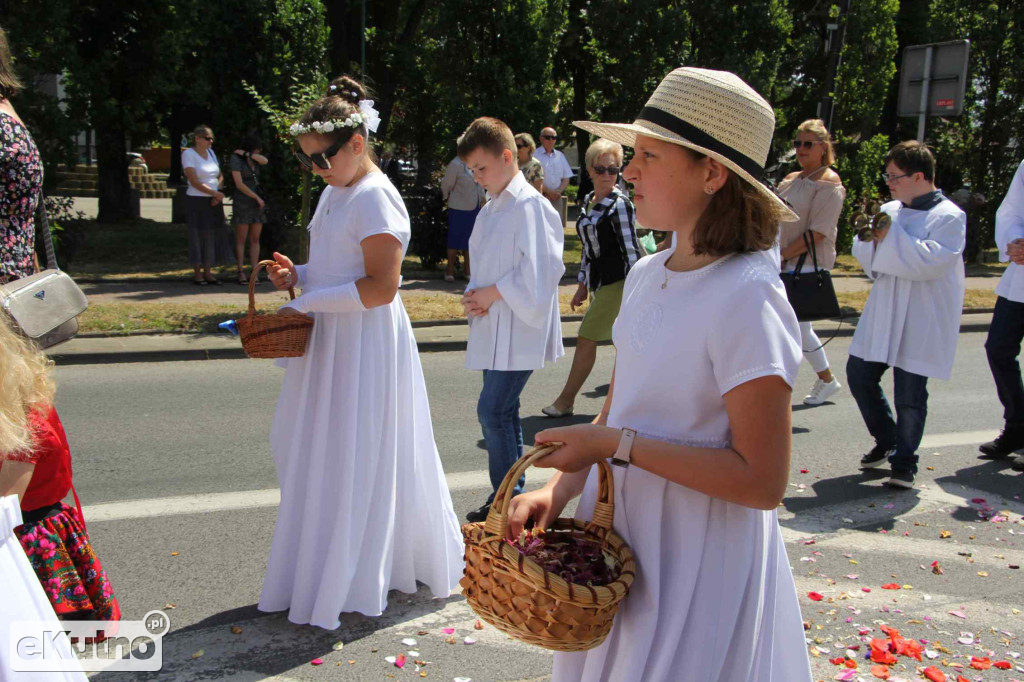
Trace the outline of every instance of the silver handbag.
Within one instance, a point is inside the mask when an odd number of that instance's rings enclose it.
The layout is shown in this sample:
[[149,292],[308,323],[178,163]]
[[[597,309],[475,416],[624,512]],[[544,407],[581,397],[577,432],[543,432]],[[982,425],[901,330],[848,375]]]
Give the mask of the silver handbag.
[[77,316],[87,309],[87,298],[72,278],[58,268],[42,195],[41,194],[36,216],[45,239],[47,269],[35,274],[0,286],[0,306],[15,322],[21,333],[35,341],[42,348],[48,348],[73,338],[78,332]]

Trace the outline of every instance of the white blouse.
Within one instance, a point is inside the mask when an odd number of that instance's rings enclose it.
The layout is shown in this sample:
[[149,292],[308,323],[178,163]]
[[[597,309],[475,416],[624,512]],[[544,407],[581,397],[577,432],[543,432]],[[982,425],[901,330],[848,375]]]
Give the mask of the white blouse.
[[526,181],[522,173],[516,173],[506,188],[483,207],[477,217],[469,243],[473,274],[466,291],[496,285],[501,295],[484,316],[471,318],[466,363],[467,369],[512,371],[538,369],[564,355],[558,300],[558,284],[565,270],[562,260],[564,235],[559,217],[549,202]]
[[[187,148],[182,153],[182,169],[191,168],[195,170],[198,182],[216,190],[219,184],[219,178],[221,174],[220,167],[215,153],[212,148],[208,149],[205,159],[192,148]],[[186,192],[188,196],[206,197],[210,196],[193,187],[189,182]]]

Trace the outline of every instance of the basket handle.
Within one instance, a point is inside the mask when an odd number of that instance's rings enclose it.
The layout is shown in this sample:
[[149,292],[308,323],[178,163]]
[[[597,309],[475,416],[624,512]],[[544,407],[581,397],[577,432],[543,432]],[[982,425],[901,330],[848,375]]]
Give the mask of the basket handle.
[[[255,289],[258,279],[258,274],[260,270],[270,265],[276,264],[275,260],[270,259],[260,261],[253,269],[250,276],[249,285],[249,293],[248,318],[254,317],[256,313],[255,302]],[[294,287],[289,287],[289,294],[292,301],[296,298]]]
[[[557,443],[537,446],[520,458],[507,473],[497,491],[493,500],[485,522],[485,531],[488,536],[505,539],[508,527],[508,512],[512,497],[511,492],[519,479],[534,462],[556,451],[562,444]],[[593,531],[602,535],[611,530],[614,514],[614,489],[611,468],[606,460],[601,460],[597,463],[599,476],[598,492],[591,525]]]

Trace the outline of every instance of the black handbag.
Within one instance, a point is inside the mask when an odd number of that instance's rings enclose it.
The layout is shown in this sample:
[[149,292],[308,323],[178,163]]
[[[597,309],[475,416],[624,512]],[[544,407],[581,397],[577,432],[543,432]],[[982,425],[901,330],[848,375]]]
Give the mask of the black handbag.
[[[791,272],[784,272],[780,275],[786,290],[787,297],[799,321],[803,322],[837,318],[841,318],[841,312],[829,271],[818,268],[813,241],[805,231],[802,236],[808,251],[799,256],[795,269]],[[814,272],[801,272],[807,256],[807,252],[811,254],[814,267]]]

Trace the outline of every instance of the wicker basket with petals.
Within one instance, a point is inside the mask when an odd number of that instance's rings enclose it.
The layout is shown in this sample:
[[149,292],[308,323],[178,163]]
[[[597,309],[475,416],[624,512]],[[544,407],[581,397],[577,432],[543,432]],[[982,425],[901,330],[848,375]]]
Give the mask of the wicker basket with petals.
[[553,452],[556,446],[537,447],[519,459],[505,477],[494,498],[487,520],[463,525],[466,565],[460,585],[469,604],[482,619],[516,639],[555,651],[583,651],[598,646],[608,634],[618,607],[634,581],[635,565],[631,549],[611,530],[614,513],[613,485],[610,467],[604,460],[598,464],[599,479],[598,494],[592,521],[587,522],[571,518],[558,518],[547,532],[569,531],[599,545],[607,559],[616,562],[618,578],[607,585],[584,585],[569,583],[560,576],[549,572],[506,541],[511,492],[522,474],[537,460]]

